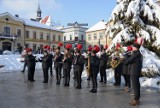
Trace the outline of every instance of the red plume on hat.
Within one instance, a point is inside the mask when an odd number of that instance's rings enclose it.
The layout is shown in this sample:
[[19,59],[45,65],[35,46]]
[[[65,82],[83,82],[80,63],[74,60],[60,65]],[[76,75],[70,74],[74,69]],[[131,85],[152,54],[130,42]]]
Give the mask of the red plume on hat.
[[47,45],[46,44],[43,48],[45,51],[47,49]]
[[117,43],[116,48],[117,51],[121,46],[119,43]]
[[71,49],[72,48],[72,44],[66,44],[65,48],[66,46],[66,49]]
[[81,50],[83,46],[81,45],[83,44],[78,44],[77,47],[78,50]]
[[131,46],[127,46],[127,51],[132,51],[132,47]]
[[62,47],[63,45],[62,41],[61,43],[60,41],[58,44],[59,47]]
[[105,48],[106,49],[108,49],[108,45],[106,43]]
[[31,48],[27,48],[26,51],[27,52],[29,52],[33,50]]
[[94,50],[97,54],[100,50],[100,47],[96,45],[94,45],[93,52]]
[[88,51],[92,51],[92,46],[88,46]]
[[138,37],[135,41],[134,43],[136,43],[140,45],[143,45],[144,43],[144,39],[142,37]]
[[51,48],[48,44],[47,46],[47,50],[50,50]]

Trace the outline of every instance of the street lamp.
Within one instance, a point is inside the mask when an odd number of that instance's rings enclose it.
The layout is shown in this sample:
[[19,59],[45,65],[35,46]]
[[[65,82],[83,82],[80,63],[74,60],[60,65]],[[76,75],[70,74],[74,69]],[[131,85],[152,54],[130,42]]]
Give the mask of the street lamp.
[[12,37],[13,41],[13,52],[15,55],[15,38],[16,40],[15,36]]

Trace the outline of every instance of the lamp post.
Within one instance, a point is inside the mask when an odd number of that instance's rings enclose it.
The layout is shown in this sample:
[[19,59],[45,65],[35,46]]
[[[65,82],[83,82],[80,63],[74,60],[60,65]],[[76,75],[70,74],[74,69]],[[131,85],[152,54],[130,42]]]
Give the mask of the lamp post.
[[15,55],[15,36],[12,37],[13,41],[13,52]]

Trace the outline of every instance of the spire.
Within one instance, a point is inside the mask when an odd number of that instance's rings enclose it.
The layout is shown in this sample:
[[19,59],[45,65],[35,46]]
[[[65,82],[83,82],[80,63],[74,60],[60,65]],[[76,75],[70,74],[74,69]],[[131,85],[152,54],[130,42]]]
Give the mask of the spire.
[[39,21],[42,19],[41,16],[42,12],[40,8],[40,5],[39,0],[38,1],[38,7],[37,12],[37,16],[36,20]]

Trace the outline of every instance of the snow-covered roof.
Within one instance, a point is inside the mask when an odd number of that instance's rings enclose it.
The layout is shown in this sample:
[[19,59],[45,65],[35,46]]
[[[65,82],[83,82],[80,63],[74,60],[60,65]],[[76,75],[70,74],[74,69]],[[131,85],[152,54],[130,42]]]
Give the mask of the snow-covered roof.
[[25,23],[25,25],[35,27],[41,28],[48,29],[56,31],[63,32],[63,31],[50,26],[48,26],[44,24],[39,23],[39,22],[26,19],[23,19]]
[[44,24],[39,23],[39,22],[27,19],[16,17],[7,12],[0,14],[0,16],[4,16],[7,15],[14,19],[15,20],[22,22],[26,25],[29,26],[41,28],[46,29],[52,30],[56,31],[63,32],[63,31],[50,26],[48,26]]
[[96,31],[106,29],[106,22],[105,22],[102,20],[100,21],[96,24],[88,29],[86,32]]

